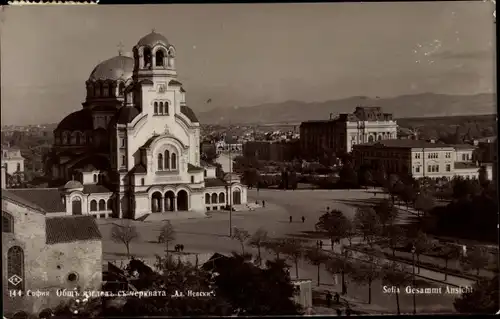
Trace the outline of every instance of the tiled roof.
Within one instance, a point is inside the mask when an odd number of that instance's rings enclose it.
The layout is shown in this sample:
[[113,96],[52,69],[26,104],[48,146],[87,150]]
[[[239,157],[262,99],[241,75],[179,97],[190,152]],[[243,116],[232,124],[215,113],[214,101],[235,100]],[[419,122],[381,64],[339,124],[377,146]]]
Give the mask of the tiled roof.
[[[433,143],[422,140],[398,139],[390,139],[388,140],[383,140],[369,143],[359,144],[359,146],[376,146],[394,148],[451,148],[454,146],[445,144]],[[356,147],[357,145],[353,146]]]
[[200,165],[203,167],[214,167],[214,165],[212,165],[209,163],[203,160],[200,160]]
[[46,223],[46,244],[67,243],[79,241],[96,240],[103,239],[93,216],[68,216],[66,217],[57,217],[47,218]]
[[205,181],[205,186],[208,187],[215,187],[226,186],[227,184],[225,181],[218,178],[206,178]]
[[95,184],[88,184],[83,186],[83,191],[85,194],[98,193],[111,193],[112,191],[103,185]]
[[145,174],[147,173],[147,169],[145,165],[141,163],[138,163],[132,168],[131,173],[134,174]]
[[472,149],[476,148],[476,147],[470,144],[450,144],[452,145],[448,145],[457,149]]
[[66,212],[66,207],[62,200],[63,194],[56,188],[30,188],[28,189],[12,189],[8,191],[12,193],[18,197],[23,199],[28,202],[30,202],[36,206],[42,208],[46,213]]
[[203,171],[204,169],[204,168],[193,165],[189,163],[188,164],[188,172],[195,171]]
[[175,85],[182,86],[182,83],[176,80],[172,80],[167,84],[171,85]]
[[41,207],[29,201],[22,197],[17,195],[11,191],[3,189],[2,192],[2,201],[6,200],[16,204],[20,205],[36,210],[40,213],[45,215],[45,210]]

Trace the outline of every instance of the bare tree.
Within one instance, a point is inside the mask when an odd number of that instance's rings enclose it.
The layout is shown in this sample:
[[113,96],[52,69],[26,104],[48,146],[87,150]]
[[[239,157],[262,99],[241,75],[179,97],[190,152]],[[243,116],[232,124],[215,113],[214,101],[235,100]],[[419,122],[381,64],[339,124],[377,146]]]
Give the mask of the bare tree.
[[412,277],[404,266],[395,262],[391,262],[383,266],[381,270],[381,275],[383,284],[394,287],[395,288],[395,292],[397,308],[397,314],[400,315],[399,292],[400,288],[407,285],[411,283]]
[[277,260],[280,259],[280,254],[285,252],[284,251],[285,239],[268,239],[268,240],[262,243],[261,246],[265,248],[267,250],[275,254]]
[[250,238],[249,242],[247,243],[252,247],[253,247],[257,248],[258,252],[258,256],[259,264],[262,264],[261,251],[261,247],[263,247],[263,245],[268,239],[268,233],[265,229],[259,228]]
[[233,239],[234,239],[240,242],[241,247],[242,251],[242,255],[245,255],[245,245],[246,241],[250,238],[250,234],[246,230],[239,228],[235,227],[233,230],[232,240]]
[[304,254],[304,247],[302,241],[299,240],[295,238],[287,238],[285,241],[283,249],[284,254],[295,264],[296,276],[297,280],[299,278],[298,267],[298,263],[300,259]]
[[358,235],[357,232],[357,230],[354,221],[350,218],[346,218],[345,233],[345,238],[347,238],[349,242],[349,246],[352,246],[352,239]]
[[378,260],[374,257],[370,255],[365,255],[367,256],[364,261],[353,266],[351,270],[350,277],[353,281],[362,284],[368,284],[368,303],[371,304],[372,290],[372,282],[380,277],[380,267],[378,264]]
[[447,280],[448,272],[448,263],[450,259],[458,259],[460,256],[461,249],[456,245],[450,244],[444,244],[440,246],[439,245],[438,252],[439,256],[445,260],[444,278],[445,282]]
[[399,210],[389,201],[391,200],[384,200],[374,206],[374,209],[376,213],[383,228],[382,230],[384,230],[387,225],[389,225],[393,224],[397,217],[399,213]]
[[158,240],[159,243],[165,243],[166,245],[166,253],[168,256],[169,250],[169,243],[175,240],[176,238],[176,234],[174,229],[170,221],[167,221],[165,225],[162,226]]
[[328,255],[327,255],[321,250],[317,247],[310,247],[310,248],[306,250],[305,255],[306,259],[313,265],[317,266],[317,286],[320,286],[320,268],[323,263],[325,263],[328,259]]
[[395,253],[396,249],[400,247],[406,240],[405,232],[400,225],[391,225],[386,228],[384,235],[385,236],[387,241],[387,245],[391,248],[393,257],[395,257]]
[[[430,250],[432,246],[431,240],[429,238],[422,230],[418,229],[417,231],[412,233],[410,231],[410,235],[408,239],[410,244],[415,248],[415,254],[417,258],[417,263],[419,266],[420,262],[420,256]],[[421,266],[417,267],[417,272],[420,273],[420,267]]]
[[135,226],[130,223],[129,221],[125,221],[123,225],[113,224],[111,231],[111,237],[114,242],[121,243],[125,245],[127,252],[127,258],[130,258],[130,246],[131,242],[137,240],[139,236]]
[[347,287],[345,279],[345,275],[351,271],[352,267],[352,263],[348,260],[349,255],[349,251],[346,249],[343,255],[336,255],[332,256],[325,262],[326,270],[331,274],[335,275],[339,273],[341,274],[342,294],[347,294]]

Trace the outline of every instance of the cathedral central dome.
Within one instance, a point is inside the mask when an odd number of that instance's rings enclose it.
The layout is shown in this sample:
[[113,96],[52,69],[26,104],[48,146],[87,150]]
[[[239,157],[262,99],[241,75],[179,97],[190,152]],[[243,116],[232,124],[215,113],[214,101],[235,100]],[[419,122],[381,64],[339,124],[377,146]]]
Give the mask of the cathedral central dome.
[[154,46],[158,43],[160,43],[166,46],[170,45],[169,44],[168,40],[162,35],[153,31],[140,39],[137,44],[139,46],[149,46],[153,47]]
[[94,69],[90,75],[89,79],[90,81],[105,80],[111,80],[115,81],[120,80],[126,80],[132,77],[132,73],[134,68],[134,59],[130,57],[119,55],[104,61],[97,65]]

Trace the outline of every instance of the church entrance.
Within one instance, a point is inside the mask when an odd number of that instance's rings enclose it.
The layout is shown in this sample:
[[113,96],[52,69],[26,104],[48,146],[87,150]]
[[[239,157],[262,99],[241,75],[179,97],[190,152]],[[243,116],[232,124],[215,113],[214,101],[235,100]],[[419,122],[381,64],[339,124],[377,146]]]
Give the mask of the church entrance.
[[82,203],[80,199],[81,198],[74,198],[72,201],[72,214],[75,215],[82,215]]
[[175,209],[175,194],[173,191],[169,191],[165,193],[164,202],[165,207],[165,211],[174,211]]
[[184,190],[180,190],[177,194],[177,210],[181,211],[185,211],[189,210],[188,199],[189,201],[188,193]]
[[239,189],[235,189],[233,192],[233,205],[240,205],[241,203],[241,191]]
[[151,208],[153,213],[158,213],[162,211],[162,196],[160,192],[156,192],[152,194],[151,203]]

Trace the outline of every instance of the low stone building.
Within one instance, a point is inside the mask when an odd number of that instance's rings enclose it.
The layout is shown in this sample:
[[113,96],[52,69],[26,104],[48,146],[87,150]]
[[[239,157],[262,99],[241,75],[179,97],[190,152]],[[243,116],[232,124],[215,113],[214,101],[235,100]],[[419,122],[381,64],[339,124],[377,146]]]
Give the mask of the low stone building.
[[89,216],[52,216],[40,206],[8,190],[2,189],[2,248],[4,252],[2,259],[2,270],[5,281],[3,287],[4,313],[15,313],[21,311],[37,314],[44,309],[57,306],[62,300],[68,300],[70,296],[62,293],[63,290],[70,291],[78,290],[83,291],[100,290],[102,279],[102,246],[101,235],[94,219]]

